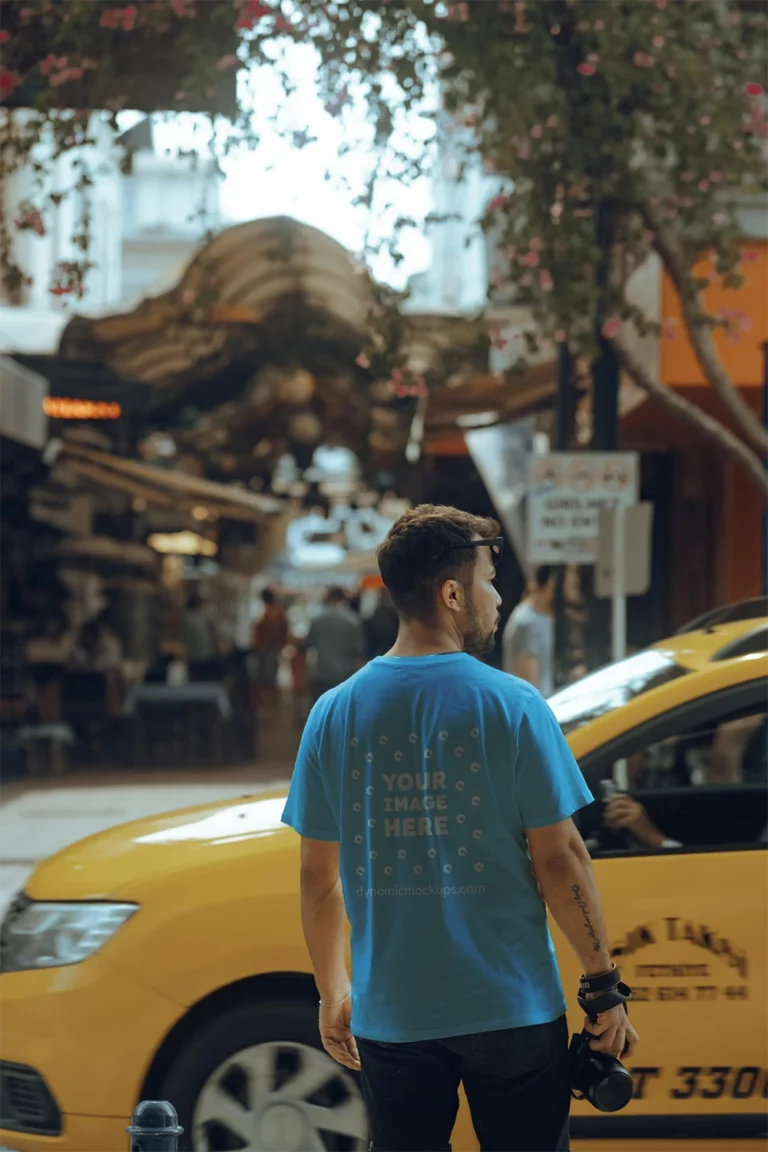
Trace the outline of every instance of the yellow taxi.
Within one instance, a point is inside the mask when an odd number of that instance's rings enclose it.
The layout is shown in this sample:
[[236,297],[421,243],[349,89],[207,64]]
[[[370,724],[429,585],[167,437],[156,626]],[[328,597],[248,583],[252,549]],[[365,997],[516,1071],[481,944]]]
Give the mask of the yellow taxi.
[[[367,1147],[366,1117],[357,1081],[318,1047],[315,989],[299,923],[298,837],[280,824],[283,792],[164,815],[113,829],[69,847],[40,866],[7,913],[0,936],[0,1144],[24,1152],[117,1152],[128,1146],[125,1130],[137,1101],[162,1098],[174,1103],[185,1131],[180,1146],[199,1152],[353,1150]],[[591,848],[617,960],[634,991],[632,1013],[642,1040],[634,1066],[635,1098],[624,1112],[607,1116],[575,1102],[572,1127],[575,1149],[756,1149],[766,1147],[768,1005],[766,708],[768,621],[753,620],[681,635],[589,676],[550,700],[596,796],[620,786],[643,805],[637,832],[605,827],[600,799],[581,814],[583,835]],[[567,944],[555,934],[565,987],[574,1004],[578,966]],[[452,1143],[458,1151],[478,1148],[463,1106]]]

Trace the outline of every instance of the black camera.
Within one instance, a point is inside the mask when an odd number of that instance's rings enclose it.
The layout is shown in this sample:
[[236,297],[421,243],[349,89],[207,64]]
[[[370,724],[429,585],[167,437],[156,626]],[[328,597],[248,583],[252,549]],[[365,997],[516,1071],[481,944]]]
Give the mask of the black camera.
[[573,1037],[569,1051],[571,1088],[577,1099],[587,1099],[598,1111],[610,1113],[623,1109],[632,1098],[634,1090],[631,1074],[616,1057],[592,1049],[590,1042],[593,1037],[586,1031]]

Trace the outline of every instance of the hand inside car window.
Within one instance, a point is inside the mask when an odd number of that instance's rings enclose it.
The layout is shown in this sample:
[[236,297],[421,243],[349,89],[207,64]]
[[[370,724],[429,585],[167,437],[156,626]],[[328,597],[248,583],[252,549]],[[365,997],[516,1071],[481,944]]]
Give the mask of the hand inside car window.
[[[768,713],[759,712],[657,743],[630,756],[627,761],[630,792],[641,792],[645,789],[662,790],[690,786],[736,786],[740,784],[764,783],[768,777]],[[627,793],[618,793],[604,802],[603,821],[606,827],[628,833],[639,845],[648,848],[669,848],[682,846],[652,820],[641,801]]]

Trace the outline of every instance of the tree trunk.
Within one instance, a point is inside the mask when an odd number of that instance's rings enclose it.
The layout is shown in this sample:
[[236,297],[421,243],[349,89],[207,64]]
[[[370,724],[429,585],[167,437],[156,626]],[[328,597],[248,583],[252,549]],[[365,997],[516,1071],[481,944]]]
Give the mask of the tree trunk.
[[768,502],[768,477],[759,456],[724,424],[710,416],[677,392],[663,384],[656,375],[631,349],[620,333],[612,340],[623,368],[638,386],[661,401],[670,412],[692,424],[709,440],[717,445],[727,457],[740,465],[760,492],[764,501]]
[[737,426],[748,446],[764,460],[768,456],[768,434],[755,414],[744,400],[722,363],[713,339],[711,325],[700,300],[700,294],[693,288],[690,271],[675,236],[650,204],[643,204],[641,209],[646,222],[655,232],[655,247],[677,291],[681,304],[683,318],[695,354],[702,371]]

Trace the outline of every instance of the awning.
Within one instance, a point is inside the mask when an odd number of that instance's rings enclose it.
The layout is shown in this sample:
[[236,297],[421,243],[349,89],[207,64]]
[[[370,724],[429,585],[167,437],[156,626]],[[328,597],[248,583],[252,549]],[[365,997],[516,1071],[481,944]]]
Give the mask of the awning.
[[272,497],[250,492],[235,486],[222,484],[175,471],[157,468],[70,441],[64,441],[59,459],[80,476],[94,484],[116,488],[151,504],[176,507],[181,511],[188,511],[197,506],[204,506],[226,518],[260,522],[266,517],[282,511],[282,501]]
[[521,373],[485,374],[475,376],[455,386],[436,390],[430,395],[426,418],[425,437],[428,441],[447,433],[454,433],[457,427],[471,427],[473,417],[482,425],[507,423],[549,406],[555,397],[557,386],[557,366],[554,360],[529,367]]
[[370,294],[366,275],[355,266],[347,250],[323,232],[285,216],[252,221],[228,228],[211,240],[190,262],[173,288],[160,296],[145,299],[131,312],[101,318],[73,317],[62,336],[60,354],[63,359],[95,361],[106,366],[118,376],[163,389],[210,365],[213,376],[230,360],[232,335],[240,328],[250,331],[252,341],[269,343],[272,315],[286,301],[293,326],[306,325],[312,313],[322,316],[325,339],[342,338],[358,349],[365,337]]

